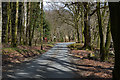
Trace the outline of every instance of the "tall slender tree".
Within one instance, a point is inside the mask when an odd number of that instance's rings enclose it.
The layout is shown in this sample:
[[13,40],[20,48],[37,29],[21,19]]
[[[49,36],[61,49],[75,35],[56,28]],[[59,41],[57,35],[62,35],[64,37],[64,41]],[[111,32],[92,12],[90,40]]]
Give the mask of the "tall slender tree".
[[[102,27],[102,21],[100,9],[97,11],[98,20],[99,28],[100,41],[100,51],[101,61],[103,61],[105,57],[104,55],[105,53],[105,48],[104,41],[104,37]],[[100,2],[97,3],[97,8],[100,8]]]
[[9,18],[10,16],[9,21],[9,31],[8,38],[8,42],[11,42],[11,39],[12,35],[11,37],[12,33],[12,18],[11,20],[12,16],[11,14],[13,13],[11,11],[12,7],[12,3],[10,1],[9,5],[10,3],[9,15],[10,15]]
[[41,2],[41,22],[40,26],[41,32],[40,30],[41,42],[41,51],[43,48],[43,0]]
[[23,45],[24,39],[23,41],[24,37],[23,39],[24,35],[24,19],[23,21],[24,17],[24,3],[23,2],[19,2],[19,16],[18,20],[19,18],[18,22],[19,26],[18,24],[19,28],[18,27],[19,31],[19,36],[20,36],[19,40],[20,42],[19,41],[20,45]]
[[7,13],[6,11],[7,9],[7,3],[6,2],[2,2],[2,43],[5,43],[5,35],[6,37],[5,33],[7,20],[7,15],[6,17]]
[[16,5],[16,13],[15,20],[15,24],[12,28],[12,46],[15,47],[17,46],[17,33],[18,21],[18,12],[19,6],[19,2],[17,0]]
[[29,26],[29,43],[28,43],[30,47],[32,44],[32,38],[31,37],[32,33],[31,35],[33,21],[32,18],[33,14],[32,10],[33,12],[33,2],[31,2],[31,7],[29,4],[30,8],[30,22],[28,28]]
[[7,5],[7,23],[5,31],[5,43],[8,43],[8,32],[9,26],[10,14],[10,2],[8,2]]
[[30,12],[31,6],[31,2],[28,2],[27,5],[27,22],[26,31],[26,35],[25,44],[28,44],[28,39],[29,41],[28,36],[28,32],[30,24]]
[[26,42],[27,37],[26,39],[27,27],[27,2],[24,2],[23,5],[24,11],[22,12],[24,12],[23,16],[24,14],[23,23],[23,27],[24,25],[23,32],[24,30],[23,35],[24,33],[23,39],[24,44],[25,46]]

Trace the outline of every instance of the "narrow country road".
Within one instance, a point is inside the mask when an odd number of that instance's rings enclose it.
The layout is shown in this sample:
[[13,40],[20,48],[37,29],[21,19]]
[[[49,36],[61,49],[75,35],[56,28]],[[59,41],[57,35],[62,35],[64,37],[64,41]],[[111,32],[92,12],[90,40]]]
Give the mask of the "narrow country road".
[[52,48],[47,52],[39,57],[39,58],[33,60],[24,64],[23,66],[23,64],[20,66],[13,69],[15,70],[8,70],[8,73],[4,74],[6,76],[4,77],[13,78],[17,78],[15,79],[22,78],[76,78],[74,77],[78,75],[73,71],[74,67],[71,64],[70,60],[71,58],[68,53],[69,51],[69,49],[67,47],[68,44],[72,44],[72,42],[68,42],[70,43],[58,43]]

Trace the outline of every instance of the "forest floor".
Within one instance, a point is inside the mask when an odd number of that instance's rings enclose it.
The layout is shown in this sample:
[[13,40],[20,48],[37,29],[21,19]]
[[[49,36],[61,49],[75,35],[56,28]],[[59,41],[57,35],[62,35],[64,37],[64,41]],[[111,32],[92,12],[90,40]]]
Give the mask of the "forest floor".
[[3,45],[2,52],[2,63],[3,71],[4,71],[8,70],[6,68],[13,66],[18,65],[21,63],[32,60],[33,59],[41,55],[46,52],[55,45],[53,44],[44,44],[43,49],[44,50],[41,50],[41,46],[40,45],[34,46],[29,47],[31,46],[19,46],[14,48],[9,46],[5,47],[7,46],[4,47]]
[[99,58],[97,59],[92,58],[94,59],[87,58],[89,57],[87,56],[91,53],[94,53],[94,51],[86,50],[76,50],[72,49],[70,52],[70,55],[73,57],[72,62],[74,64],[78,64],[73,66],[77,67],[76,68],[77,70],[75,71],[83,77],[92,78],[112,78],[112,73],[114,62],[113,63],[113,58],[109,60],[111,60],[112,61],[101,62]]

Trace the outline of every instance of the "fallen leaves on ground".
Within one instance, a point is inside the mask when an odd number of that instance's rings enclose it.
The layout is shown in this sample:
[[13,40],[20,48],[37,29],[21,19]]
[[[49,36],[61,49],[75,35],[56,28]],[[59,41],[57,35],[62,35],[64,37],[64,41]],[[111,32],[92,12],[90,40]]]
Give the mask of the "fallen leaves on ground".
[[24,62],[29,61],[38,56],[47,51],[52,47],[48,46],[44,46],[42,51],[41,49],[40,51],[41,47],[42,46],[30,46],[32,47],[28,46],[19,46],[15,48],[13,48],[9,46],[10,47],[4,48],[2,50],[2,72],[6,72],[10,69],[8,68],[14,68],[14,66],[19,65],[19,64]]
[[2,57],[2,62],[4,67],[6,64],[16,63],[20,63],[23,62],[28,59],[28,60],[35,57],[35,56],[40,55],[45,52],[52,47],[47,46],[43,47],[43,50],[39,50],[41,49],[41,46],[31,46],[33,47],[27,46],[19,46],[15,48],[10,47],[6,48],[3,48],[2,50],[2,54],[3,52]]
[[101,62],[97,60],[91,60],[87,58],[87,57],[89,53],[94,53],[92,51],[82,50],[72,50],[71,53],[73,57],[73,58],[77,58],[78,59],[74,59],[71,61],[75,64],[76,64],[78,65],[73,65],[76,67],[77,71],[77,73],[84,77],[97,78],[112,78],[112,74],[113,64],[111,63],[105,62]]

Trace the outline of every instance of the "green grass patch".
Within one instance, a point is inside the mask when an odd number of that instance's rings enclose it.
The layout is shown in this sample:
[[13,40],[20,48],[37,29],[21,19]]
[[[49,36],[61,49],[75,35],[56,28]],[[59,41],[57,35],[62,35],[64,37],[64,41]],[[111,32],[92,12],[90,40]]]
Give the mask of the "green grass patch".
[[8,48],[2,48],[3,53],[3,55],[5,51],[6,52],[11,53],[17,51],[15,50],[19,50],[19,48],[15,47],[17,48],[10,47]]
[[16,48],[10,47],[8,48],[2,48],[2,50],[16,50]]

